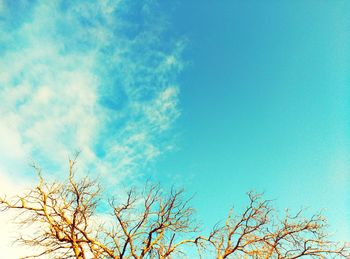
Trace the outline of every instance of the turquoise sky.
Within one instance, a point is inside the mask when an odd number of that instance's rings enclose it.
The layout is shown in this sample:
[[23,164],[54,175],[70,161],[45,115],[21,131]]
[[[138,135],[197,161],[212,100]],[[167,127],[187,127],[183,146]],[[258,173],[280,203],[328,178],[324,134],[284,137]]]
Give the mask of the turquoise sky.
[[61,177],[67,168],[65,161],[77,149],[82,151],[80,158],[80,174],[97,174],[107,187],[134,185],[148,178],[166,185],[184,186],[189,194],[195,193],[193,203],[205,228],[225,218],[231,205],[242,207],[247,200],[245,194],[249,189],[265,193],[266,198],[274,199],[278,209],[307,207],[311,213],[323,209],[337,238],[346,239],[350,233],[349,125],[350,13],[350,1],[276,1],[191,0],[141,1],[76,1],[54,0],[50,1],[0,0],[0,163],[1,189],[11,191],[34,180],[27,161],[38,161],[48,176]]
[[345,238],[349,236],[349,92],[350,3],[345,1],[182,1],[175,5],[171,2],[166,8],[174,8],[172,15],[173,26],[170,33],[187,36],[189,44],[185,52],[185,60],[190,62],[181,77],[181,91],[180,100],[182,112],[178,127],[181,134],[179,151],[168,156],[160,163],[161,173],[178,174],[185,180],[187,189],[197,193],[195,201],[201,215],[205,220],[218,221],[232,203],[239,205],[243,203],[243,192],[253,189],[265,192],[268,198],[276,198],[279,209],[309,207],[312,212],[323,208],[338,236]]

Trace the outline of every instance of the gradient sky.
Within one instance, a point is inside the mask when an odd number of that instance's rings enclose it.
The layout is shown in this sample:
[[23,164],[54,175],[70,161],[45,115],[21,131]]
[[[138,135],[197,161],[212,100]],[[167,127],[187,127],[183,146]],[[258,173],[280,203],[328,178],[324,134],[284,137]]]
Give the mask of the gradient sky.
[[268,198],[275,198],[279,209],[308,207],[310,212],[323,209],[338,237],[345,238],[349,236],[349,219],[350,215],[349,196],[349,114],[350,24],[350,1],[225,1],[182,1],[175,5],[170,1],[165,8],[172,9],[172,34],[186,35],[189,40],[184,56],[189,65],[181,75],[181,88],[180,105],[182,112],[178,125],[181,135],[179,152],[169,155],[159,164],[158,169],[163,174],[173,175],[178,173],[186,183],[187,189],[196,192],[195,202],[201,216],[212,224],[219,220],[232,204],[241,205],[244,201],[243,192],[254,189],[265,192]]
[[279,209],[308,207],[310,212],[324,210],[337,237],[345,239],[350,234],[349,177],[349,126],[350,11],[350,1],[234,1],[230,0],[214,1],[185,0],[167,1],[77,1],[12,1],[0,0],[0,176],[4,179],[0,184],[2,190],[12,190],[20,178],[24,184],[34,179],[27,165],[28,160],[35,160],[52,176],[65,174],[67,156],[77,149],[83,150],[80,159],[81,172],[102,175],[108,184],[132,184],[149,177],[166,185],[184,186],[189,193],[196,193],[193,202],[198,211],[198,216],[208,227],[224,218],[232,204],[240,208],[246,202],[245,191],[252,190],[264,191],[266,198],[276,199],[275,204]]

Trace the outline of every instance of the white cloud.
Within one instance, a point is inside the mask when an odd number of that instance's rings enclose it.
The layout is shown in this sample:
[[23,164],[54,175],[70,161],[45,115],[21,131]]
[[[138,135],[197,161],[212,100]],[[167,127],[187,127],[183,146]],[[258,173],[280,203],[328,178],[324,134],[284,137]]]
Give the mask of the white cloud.
[[[14,243],[14,242],[18,236],[18,231],[17,233],[18,226],[12,221],[16,216],[16,212],[12,211],[8,211],[5,213],[0,213],[0,249],[2,258],[11,259],[16,259],[24,256],[28,254],[30,248],[26,247],[26,248]],[[5,171],[4,169],[0,168],[0,183],[1,197],[5,194],[8,196],[17,195],[23,192],[24,189],[30,186],[31,182],[26,182],[19,180],[14,180],[9,177],[9,172]],[[24,230],[20,230],[26,232],[31,230]]]
[[[161,47],[162,17],[156,23],[153,18],[158,16],[152,13],[149,2],[136,4],[135,11],[122,1],[76,2],[54,0],[41,2],[19,1],[16,8],[8,8],[9,2],[0,1],[0,14],[3,18],[0,22],[0,49],[2,56],[0,63],[0,165],[2,169],[0,187],[6,193],[22,190],[17,184],[18,176],[28,180],[28,160],[36,160],[48,173],[61,174],[66,168],[67,157],[78,149],[82,150],[79,164],[83,173],[88,170],[105,176],[106,181],[112,184],[119,182],[127,175],[129,179],[137,178],[139,170],[159,156],[171,145],[167,133],[179,115],[178,104],[179,89],[176,83],[176,76],[183,66],[180,59],[182,44],[167,45],[168,51]],[[123,12],[134,12],[143,17],[144,24],[137,24],[123,18]],[[5,244],[6,235],[11,233],[12,226],[2,223],[0,236]],[[6,247],[9,254],[15,250]],[[24,15],[17,14],[22,10],[26,10]]]

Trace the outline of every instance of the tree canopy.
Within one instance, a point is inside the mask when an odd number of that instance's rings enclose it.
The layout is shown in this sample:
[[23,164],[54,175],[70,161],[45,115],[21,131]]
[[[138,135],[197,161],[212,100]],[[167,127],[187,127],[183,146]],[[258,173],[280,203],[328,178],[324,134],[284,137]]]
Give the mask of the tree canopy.
[[132,258],[136,259],[147,258],[193,258],[193,253],[198,258],[289,258],[348,258],[349,252],[348,245],[331,241],[327,233],[326,219],[320,214],[315,214],[309,217],[304,216],[302,210],[292,214],[287,210],[284,216],[273,208],[271,201],[264,199],[262,195],[252,192],[248,193],[249,203],[241,213],[231,210],[226,220],[214,226],[208,235],[200,234],[200,226],[196,223],[194,211],[190,204],[191,199],[187,199],[183,190],[171,189],[167,194],[157,185],[147,183],[142,190],[130,189],[123,200],[113,197],[108,200],[109,210],[102,214],[95,210],[105,201],[101,200],[103,196],[99,183],[86,177],[78,179],[74,175],[76,160],[69,160],[69,178],[60,182],[50,182],[45,180],[39,167],[35,167],[39,178],[38,184],[23,195],[8,198],[4,197],[0,199],[1,211],[16,210],[19,215],[17,223],[23,226],[32,225],[36,230],[29,234],[20,233],[17,242],[24,245],[40,248],[38,253],[24,258],[33,258],[49,256],[49,258]]

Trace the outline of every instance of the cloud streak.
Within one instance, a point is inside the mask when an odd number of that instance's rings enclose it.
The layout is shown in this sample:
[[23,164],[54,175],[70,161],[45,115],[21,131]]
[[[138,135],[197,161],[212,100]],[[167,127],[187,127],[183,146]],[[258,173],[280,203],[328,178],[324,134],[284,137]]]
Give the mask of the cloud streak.
[[[173,125],[180,113],[178,106],[179,90],[176,79],[183,66],[180,55],[184,44],[176,39],[166,38],[165,30],[167,22],[154,1],[135,1],[131,3],[122,1],[67,1],[63,0],[41,1],[14,1],[0,0],[0,166],[0,188],[6,191],[17,192],[24,188],[19,182],[28,183],[33,181],[33,174],[27,164],[32,159],[42,166],[45,171],[57,176],[66,173],[67,157],[76,150],[81,150],[79,172],[103,175],[107,183],[114,184],[125,179],[137,178],[142,170],[173,145],[171,138]],[[9,244],[12,239],[4,233],[0,236],[3,252],[9,258],[15,258],[26,252],[16,248],[11,248]],[[8,222],[7,218],[2,215],[2,222]],[[10,233],[10,229],[2,226],[4,231]]]
[[[0,63],[0,100],[2,104],[0,108],[0,140],[3,144],[1,150],[1,163],[6,165],[7,170],[14,170],[13,161],[27,162],[29,157],[54,172],[60,171],[69,154],[78,149],[82,150],[81,163],[91,170],[108,176],[110,180],[114,181],[139,170],[172,146],[168,137],[172,126],[179,115],[178,102],[179,88],[175,79],[182,68],[181,51],[184,45],[175,39],[168,39],[164,45],[166,19],[160,15],[156,5],[149,2],[135,2],[129,5],[122,1],[55,1],[2,1],[0,11],[3,18],[0,22],[1,32],[0,52],[2,56]],[[20,10],[27,10],[24,16],[20,16]]]

